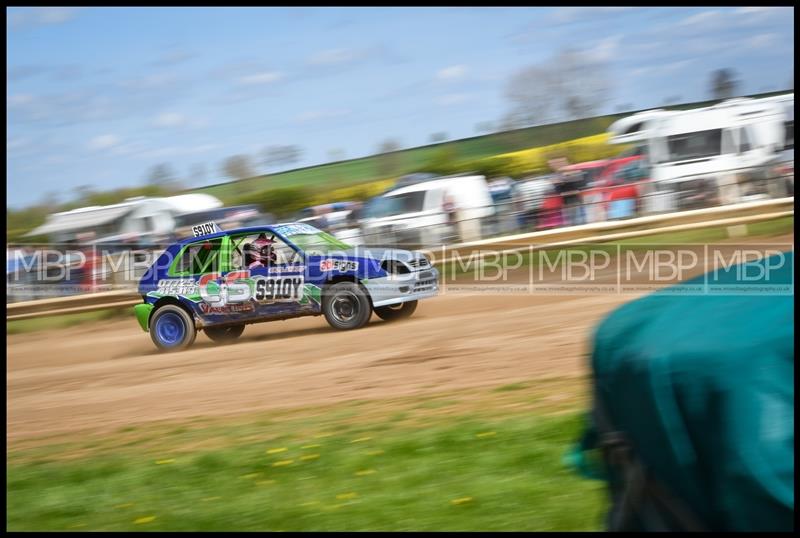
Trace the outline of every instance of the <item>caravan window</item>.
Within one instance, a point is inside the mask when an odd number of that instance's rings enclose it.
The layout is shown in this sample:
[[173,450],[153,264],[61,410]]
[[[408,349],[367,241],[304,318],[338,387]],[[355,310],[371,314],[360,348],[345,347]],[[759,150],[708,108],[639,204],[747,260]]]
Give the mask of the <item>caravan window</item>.
[[703,158],[720,155],[721,153],[721,137],[722,133],[721,129],[713,129],[711,130],[680,134],[667,137],[668,155],[667,162],[679,161]]
[[793,120],[785,122],[785,144],[784,149],[786,150],[793,149],[794,143],[794,137]]
[[752,149],[749,138],[748,134],[748,130],[746,127],[742,127],[740,130],[739,149],[739,153],[749,151]]

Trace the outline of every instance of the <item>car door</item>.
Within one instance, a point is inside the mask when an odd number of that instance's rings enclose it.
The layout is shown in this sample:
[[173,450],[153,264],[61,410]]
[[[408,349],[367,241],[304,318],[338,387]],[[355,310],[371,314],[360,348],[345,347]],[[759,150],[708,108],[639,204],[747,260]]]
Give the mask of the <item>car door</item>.
[[[304,301],[305,279],[302,254],[294,247],[268,229],[231,236],[229,245],[230,263],[225,281],[237,286],[246,283],[249,289],[249,300],[254,309],[253,315],[257,317],[268,317],[293,314],[302,311],[306,301]],[[266,240],[270,245],[274,257],[262,263],[258,245],[263,245]]]

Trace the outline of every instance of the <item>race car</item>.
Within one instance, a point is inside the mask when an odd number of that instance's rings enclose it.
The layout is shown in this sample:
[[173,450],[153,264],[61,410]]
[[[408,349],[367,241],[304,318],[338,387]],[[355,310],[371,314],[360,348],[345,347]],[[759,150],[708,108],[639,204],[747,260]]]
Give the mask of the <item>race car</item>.
[[360,248],[353,247],[308,224],[292,223],[252,227],[223,231],[213,221],[192,227],[194,237],[176,242],[167,248],[146,271],[137,289],[144,301],[133,308],[139,324],[160,351],[174,351],[190,347],[200,329],[214,342],[230,341],[240,337],[246,324],[308,316],[323,315],[334,329],[349,330],[364,327],[374,311],[381,319],[389,321],[409,317],[415,310],[419,300],[438,294],[438,272],[422,253],[398,249]]

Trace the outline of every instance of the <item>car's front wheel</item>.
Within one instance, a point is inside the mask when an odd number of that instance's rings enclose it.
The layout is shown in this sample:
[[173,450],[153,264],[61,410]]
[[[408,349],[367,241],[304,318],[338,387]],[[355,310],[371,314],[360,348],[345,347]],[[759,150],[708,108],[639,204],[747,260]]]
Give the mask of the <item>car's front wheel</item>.
[[386,321],[390,321],[407,318],[413,314],[417,307],[418,301],[414,300],[398,304],[378,307],[374,309],[377,316]]
[[152,340],[160,351],[175,351],[187,348],[194,342],[197,332],[192,318],[186,310],[174,304],[168,304],[158,308],[153,312],[150,322],[150,334]]
[[245,324],[236,325],[221,327],[208,327],[203,330],[212,341],[220,343],[229,342],[238,338],[244,332]]
[[369,321],[372,310],[368,295],[362,287],[352,282],[340,282],[324,288],[322,302],[323,313],[327,321],[333,328],[341,330],[350,330],[362,327]]

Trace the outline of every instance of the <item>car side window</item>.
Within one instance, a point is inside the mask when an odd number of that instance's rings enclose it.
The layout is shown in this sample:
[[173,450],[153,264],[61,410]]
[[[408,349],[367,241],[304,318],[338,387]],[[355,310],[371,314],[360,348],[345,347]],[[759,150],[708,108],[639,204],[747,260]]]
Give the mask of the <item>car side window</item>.
[[231,269],[236,270],[247,269],[257,260],[261,258],[259,247],[255,244],[263,234],[271,243],[271,249],[273,254],[271,262],[274,265],[286,265],[297,259],[297,254],[295,250],[277,236],[269,232],[260,232],[232,238],[231,263]]
[[220,252],[222,243],[222,238],[218,238],[213,240],[206,240],[193,243],[184,248],[180,257],[174,266],[174,273],[182,275],[194,275],[219,271]]

